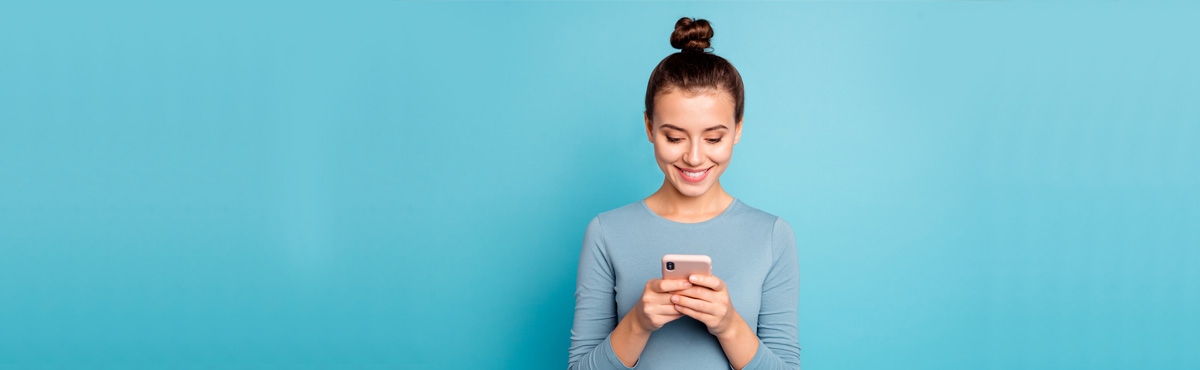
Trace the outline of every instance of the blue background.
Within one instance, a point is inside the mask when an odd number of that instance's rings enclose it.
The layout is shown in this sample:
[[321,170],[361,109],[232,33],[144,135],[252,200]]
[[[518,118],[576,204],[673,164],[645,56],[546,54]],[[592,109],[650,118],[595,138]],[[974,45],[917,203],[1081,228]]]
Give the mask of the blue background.
[[801,273],[800,338],[805,368],[889,369],[1182,369],[1200,366],[1200,72],[1200,5],[1179,2],[1085,2],[513,3],[385,1],[167,4],[148,2],[4,3],[0,13],[0,368],[565,368],[577,258],[584,228],[592,216],[652,194],[662,179],[642,130],[642,101],[651,68],[671,51],[667,38],[680,15],[710,19],[715,28],[714,51],[739,67],[746,85],[745,132],[722,184],[746,203],[788,219],[797,233]]

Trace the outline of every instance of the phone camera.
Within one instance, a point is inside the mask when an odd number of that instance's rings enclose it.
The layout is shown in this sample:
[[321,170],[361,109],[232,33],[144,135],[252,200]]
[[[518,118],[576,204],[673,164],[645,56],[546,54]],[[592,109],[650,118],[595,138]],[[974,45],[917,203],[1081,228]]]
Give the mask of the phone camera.
[[675,266],[674,262],[667,262],[666,266],[667,268],[667,270],[673,270]]

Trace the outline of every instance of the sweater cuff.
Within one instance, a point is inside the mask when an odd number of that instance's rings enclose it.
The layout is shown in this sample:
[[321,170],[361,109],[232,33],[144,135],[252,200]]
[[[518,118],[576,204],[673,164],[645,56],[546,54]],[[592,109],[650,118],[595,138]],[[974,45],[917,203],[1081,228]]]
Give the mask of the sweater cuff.
[[[610,333],[599,346],[605,352],[605,356],[610,362],[614,368],[619,369],[633,369],[637,365],[636,361],[634,367],[626,367],[623,363],[615,353],[615,351],[612,347],[611,342],[611,333]],[[640,362],[640,357],[638,361]]]
[[[769,349],[759,338],[758,342],[758,346],[755,353],[750,362],[741,370],[754,370],[762,366],[762,364],[765,360],[768,355]],[[736,370],[731,365],[730,366],[730,370]]]

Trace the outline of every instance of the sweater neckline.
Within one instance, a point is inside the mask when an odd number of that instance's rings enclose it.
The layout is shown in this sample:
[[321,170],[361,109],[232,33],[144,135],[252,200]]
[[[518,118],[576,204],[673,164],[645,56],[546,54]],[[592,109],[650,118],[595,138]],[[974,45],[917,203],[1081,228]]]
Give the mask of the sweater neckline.
[[668,224],[687,227],[708,225],[716,222],[728,216],[727,215],[732,213],[731,211],[741,203],[740,199],[734,197],[733,201],[719,214],[707,220],[693,223],[674,221],[659,215],[649,208],[644,199],[639,200],[638,202],[645,211],[652,217]]

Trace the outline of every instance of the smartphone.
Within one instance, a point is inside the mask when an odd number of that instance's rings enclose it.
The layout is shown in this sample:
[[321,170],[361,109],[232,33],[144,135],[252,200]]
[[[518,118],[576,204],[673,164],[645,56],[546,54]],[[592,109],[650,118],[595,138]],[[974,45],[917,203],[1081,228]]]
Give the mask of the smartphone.
[[712,265],[711,258],[706,255],[667,254],[662,257],[662,273],[663,279],[681,279],[686,280],[691,274],[711,275],[712,271]]

